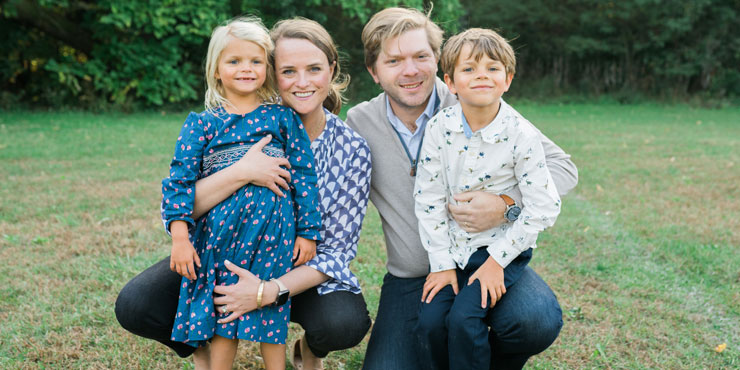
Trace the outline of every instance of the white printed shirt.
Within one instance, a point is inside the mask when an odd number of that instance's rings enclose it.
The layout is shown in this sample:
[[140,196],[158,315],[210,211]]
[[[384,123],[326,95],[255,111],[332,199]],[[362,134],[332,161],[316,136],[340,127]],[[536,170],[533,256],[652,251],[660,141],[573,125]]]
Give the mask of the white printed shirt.
[[[478,248],[486,246],[489,254],[504,268],[523,251],[535,247],[538,233],[553,225],[560,211],[561,201],[545,162],[545,156],[537,129],[501,99],[501,108],[493,121],[483,128],[473,133],[469,139],[466,135],[463,112],[460,103],[443,109],[428,123],[421,151],[414,193],[421,240],[429,256],[431,272],[453,269],[457,267],[464,268],[470,257]],[[496,194],[505,193],[518,184],[522,194],[522,212],[516,222],[506,222],[495,228],[478,233],[469,233],[462,229],[447,212],[446,203],[455,202],[452,195],[470,191],[484,191]]]

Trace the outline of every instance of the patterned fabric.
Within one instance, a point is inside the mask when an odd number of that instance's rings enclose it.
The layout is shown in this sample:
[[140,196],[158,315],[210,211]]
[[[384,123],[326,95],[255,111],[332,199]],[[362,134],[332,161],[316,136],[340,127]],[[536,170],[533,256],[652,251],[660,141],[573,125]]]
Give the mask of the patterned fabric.
[[[245,144],[230,148],[229,148],[207,155],[203,160],[201,177],[205,177],[211,174],[216,169],[221,169],[229,166],[244,156],[251,148],[254,144]],[[282,148],[276,148],[268,145],[263,148],[264,153],[272,157],[285,158],[286,154]]]
[[[431,272],[453,269],[457,266],[464,268],[469,258],[479,247],[486,246],[490,255],[504,268],[523,251],[534,247],[539,232],[553,225],[560,211],[561,202],[545,162],[545,156],[538,130],[501,99],[501,109],[493,121],[467,138],[465,134],[463,113],[460,104],[443,109],[430,121],[425,134],[414,193],[416,204],[415,208],[422,242],[429,255]],[[448,215],[445,204],[454,201],[452,195],[463,192],[481,190],[496,194],[504,193],[518,185],[522,195],[522,212],[517,220],[480,233],[467,233]]]
[[316,288],[321,295],[336,291],[349,291],[360,294],[360,286],[356,277],[349,269],[350,262],[355,258],[363,219],[367,209],[371,168],[370,150],[365,140],[357,134],[335,115],[325,110],[326,118],[326,126],[322,133],[310,144],[314,155],[318,177],[318,190],[322,214],[321,241],[317,246],[317,255],[307,265],[328,275],[330,279]]
[[[289,318],[290,302],[278,307],[267,307],[251,312],[228,324],[216,324],[217,319],[223,315],[214,311],[213,286],[235,284],[239,278],[222,265],[226,259],[250,271],[263,281],[282,276],[290,270],[292,253],[296,235],[315,240],[319,238],[320,217],[316,184],[317,179],[309,140],[298,117],[291,109],[278,105],[263,105],[247,115],[229,114],[222,108],[188,116],[178,138],[169,176],[163,180],[163,217],[168,230],[172,220],[187,221],[191,227],[190,237],[202,264],[194,281],[182,278],[180,297],[171,339],[197,346],[215,335],[271,343],[285,343]],[[258,141],[268,134],[272,135],[271,152],[283,151],[291,164],[291,197],[278,197],[269,189],[253,185],[244,186],[211,210],[195,223],[191,217],[194,200],[196,179],[204,176],[203,166],[205,157],[213,156],[219,160],[209,162],[209,173],[221,170],[240,158],[235,153],[244,154],[243,148]]]

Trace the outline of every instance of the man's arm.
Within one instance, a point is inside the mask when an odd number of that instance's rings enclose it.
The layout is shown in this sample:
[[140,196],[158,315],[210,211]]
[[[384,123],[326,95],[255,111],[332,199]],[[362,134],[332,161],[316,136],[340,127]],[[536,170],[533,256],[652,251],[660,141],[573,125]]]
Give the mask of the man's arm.
[[[506,205],[501,196],[481,191],[456,194],[455,199],[459,202],[469,202],[461,205],[448,204],[449,213],[466,232],[481,232],[496,227],[505,221],[504,216]],[[578,184],[578,171],[569,154],[566,153],[558,146],[538,130],[540,138],[545,155],[546,165],[561,198]],[[522,195],[518,186],[507,193],[518,205],[522,205]]]

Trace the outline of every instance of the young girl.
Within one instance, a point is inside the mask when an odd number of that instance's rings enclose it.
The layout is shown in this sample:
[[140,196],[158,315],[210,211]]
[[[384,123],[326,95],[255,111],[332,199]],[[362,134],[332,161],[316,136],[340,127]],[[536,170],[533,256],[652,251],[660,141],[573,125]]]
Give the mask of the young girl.
[[[273,44],[264,26],[255,18],[238,18],[214,29],[209,46],[206,64],[207,88],[204,113],[188,115],[178,139],[168,178],[163,180],[163,216],[173,241],[170,268],[183,276],[177,313],[171,339],[202,348],[210,340],[209,350],[196,350],[196,360],[211,368],[231,368],[239,338],[261,342],[261,352],[268,369],[285,368],[285,344],[290,303],[261,308],[226,324],[216,324],[218,319],[228,316],[228,312],[215,312],[213,302],[214,285],[229,285],[237,282],[239,278],[224,267],[227,260],[249,270],[262,280],[257,293],[257,305],[261,306],[260,295],[266,281],[277,278],[289,271],[294,247],[302,253],[312,253],[319,235],[320,214],[318,208],[314,162],[309,140],[298,117],[291,109],[278,105],[265,105],[264,101],[274,96],[272,72],[267,56],[272,52]],[[279,197],[267,188],[251,185],[244,186],[197,221],[192,220],[196,180],[217,172],[241,158],[253,144],[269,134],[271,142],[263,151],[274,157],[287,157],[291,168],[292,197]]]

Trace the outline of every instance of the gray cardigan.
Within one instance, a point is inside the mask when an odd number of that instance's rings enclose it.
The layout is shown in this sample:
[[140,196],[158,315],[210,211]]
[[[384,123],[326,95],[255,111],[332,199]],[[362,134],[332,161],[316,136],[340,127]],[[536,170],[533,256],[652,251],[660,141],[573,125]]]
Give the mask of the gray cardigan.
[[[429,263],[427,254],[420,241],[417,219],[415,215],[413,193],[415,178],[409,175],[410,164],[403,146],[387,118],[386,94],[382,93],[369,101],[361,103],[349,110],[346,123],[366,140],[370,148],[372,157],[372,172],[370,198],[380,215],[387,248],[387,271],[396,277],[407,278],[426,276],[429,271]],[[561,197],[577,185],[578,176],[576,167],[565,152],[546,137],[540,133],[546,157],[547,164]],[[441,79],[436,79],[436,88],[440,101],[438,110],[456,104],[457,100]],[[521,205],[521,193],[516,189],[510,196]]]

